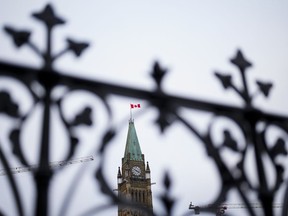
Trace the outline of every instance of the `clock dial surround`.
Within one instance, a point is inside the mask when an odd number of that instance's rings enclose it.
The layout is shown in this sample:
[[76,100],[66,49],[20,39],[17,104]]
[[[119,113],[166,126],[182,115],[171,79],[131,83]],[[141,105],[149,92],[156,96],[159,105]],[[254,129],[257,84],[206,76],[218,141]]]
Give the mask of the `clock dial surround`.
[[135,166],[133,167],[132,168],[132,174],[136,176],[139,176],[141,174],[141,170],[140,167],[136,166]]

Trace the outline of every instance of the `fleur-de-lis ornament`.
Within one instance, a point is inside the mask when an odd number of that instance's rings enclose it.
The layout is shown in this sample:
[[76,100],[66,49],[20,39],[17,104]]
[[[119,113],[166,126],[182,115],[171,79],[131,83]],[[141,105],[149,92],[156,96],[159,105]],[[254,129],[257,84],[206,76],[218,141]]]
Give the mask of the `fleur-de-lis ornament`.
[[[244,56],[241,51],[242,50],[237,50],[235,57],[230,60],[231,63],[235,65],[238,69],[240,73],[242,80],[242,88],[237,87],[233,82],[232,77],[230,74],[224,74],[217,72],[215,72],[215,76],[219,79],[224,89],[228,89],[230,88],[234,90],[244,101],[247,107],[252,105],[252,101],[254,97],[257,94],[252,94],[249,92],[248,85],[246,77],[246,70],[253,65],[249,62]],[[273,85],[271,82],[266,82],[256,81],[256,83],[259,87],[258,92],[262,93],[265,97],[268,97],[271,89]]]
[[17,30],[14,28],[9,26],[5,26],[4,29],[9,36],[11,36],[15,46],[19,48],[27,44],[37,55],[41,57],[44,63],[43,66],[44,69],[49,70],[53,69],[53,65],[54,61],[67,52],[70,51],[74,53],[76,57],[80,57],[84,50],[89,47],[89,43],[85,42],[77,42],[71,38],[67,38],[67,47],[58,53],[53,55],[52,46],[52,34],[54,27],[65,24],[65,20],[55,14],[53,7],[49,4],[40,12],[36,12],[32,14],[32,17],[41,22],[45,25],[47,32],[46,50],[42,53],[39,48],[30,40],[31,32],[26,30]]

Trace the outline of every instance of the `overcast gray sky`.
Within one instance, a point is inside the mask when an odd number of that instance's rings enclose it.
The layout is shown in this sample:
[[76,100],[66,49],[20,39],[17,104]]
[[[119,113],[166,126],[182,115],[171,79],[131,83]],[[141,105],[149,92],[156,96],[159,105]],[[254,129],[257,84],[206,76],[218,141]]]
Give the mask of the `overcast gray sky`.
[[[64,49],[66,36],[92,43],[79,60],[71,54],[67,54],[56,62],[56,68],[63,73],[151,90],[154,86],[149,74],[154,61],[158,60],[169,72],[164,81],[164,90],[170,93],[198,99],[241,106],[243,101],[231,91],[224,92],[220,84],[213,75],[214,71],[230,72],[237,85],[241,85],[238,72],[229,62],[239,48],[253,65],[247,74],[251,92],[256,90],[255,80],[272,81],[274,85],[269,100],[259,95],[254,104],[266,111],[281,113],[287,115],[288,104],[286,98],[288,74],[288,2],[284,0],[273,1],[267,0],[244,0],[240,1],[218,0],[183,0],[179,1],[165,0],[152,1],[112,0],[83,1],[75,0],[66,1],[0,0],[0,26],[8,25],[33,31],[31,38],[42,50],[45,46],[45,36],[43,26],[31,17],[31,13],[41,11],[47,3],[52,3],[57,14],[66,20],[68,24],[56,28],[54,35],[53,53]],[[145,102],[124,98],[110,97],[109,102],[113,107],[113,120],[108,119],[105,109],[97,97],[83,92],[76,92],[71,94],[65,103],[67,118],[72,117],[74,112],[87,104],[93,105],[94,126],[88,129],[83,127],[76,131],[81,138],[81,146],[75,157],[81,157],[94,154],[95,144],[108,124],[121,125],[119,132],[109,148],[105,165],[107,178],[112,189],[117,187],[117,167],[121,165],[121,159],[124,153],[129,117],[129,103],[141,103],[142,108],[135,111],[135,124],[142,151],[149,162],[152,174],[152,182],[157,182],[153,187],[154,208],[161,212],[158,196],[163,191],[162,182],[163,174],[167,169],[173,178],[173,196],[178,198],[174,214],[179,215],[187,210],[190,201],[196,204],[210,203],[217,194],[220,182],[212,160],[207,156],[203,145],[179,123],[174,124],[161,136],[158,128],[153,122],[157,114],[154,110],[146,108]],[[106,202],[104,197],[96,193],[98,189],[92,179],[93,172],[99,163],[97,161],[71,167],[55,176],[51,190],[51,215],[57,215],[58,210],[73,175],[80,169],[87,168],[74,200],[72,209],[69,215],[77,215],[90,207]],[[16,50],[8,36],[1,29],[0,36],[0,59],[39,68],[41,64],[40,59],[27,47]],[[38,107],[28,121],[23,136],[25,151],[32,165],[36,163],[39,146],[39,138],[35,132],[40,131],[40,119],[42,108]],[[58,119],[57,112],[53,113],[52,150],[51,161],[61,160],[67,146],[67,138],[63,136],[64,130]],[[7,88],[13,90],[13,98],[21,103],[21,112],[26,113],[31,105],[31,100],[25,88],[8,79],[0,79],[0,89]],[[32,202],[34,189],[31,185],[32,177],[27,174],[17,174],[16,178],[21,188],[27,214],[30,215],[33,210]],[[5,177],[0,177],[0,209],[9,215],[16,215]],[[181,114],[198,127],[200,131],[205,131],[211,118],[209,113],[182,110]],[[20,164],[12,156],[6,137],[8,129],[15,123],[1,115],[1,143],[7,154],[11,156],[11,165],[16,166]],[[221,141],[221,136],[216,135],[226,127],[233,128],[233,135],[241,141],[244,137],[232,123],[225,120],[215,125],[215,139]],[[237,162],[237,156],[228,151],[226,157],[230,164]],[[237,193],[231,193],[228,202],[239,203]],[[117,215],[117,209],[109,210],[109,215]],[[239,210],[230,210],[235,215],[239,215]]]

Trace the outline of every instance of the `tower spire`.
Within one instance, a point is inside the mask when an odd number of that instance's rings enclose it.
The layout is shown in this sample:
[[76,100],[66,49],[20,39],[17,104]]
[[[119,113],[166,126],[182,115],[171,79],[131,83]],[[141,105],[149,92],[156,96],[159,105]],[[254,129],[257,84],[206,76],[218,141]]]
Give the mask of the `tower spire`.
[[122,182],[122,176],[121,171],[119,166],[118,168],[117,181],[118,184],[121,184]]
[[147,160],[146,170],[145,171],[145,175],[146,179],[150,179],[151,178],[150,173],[150,169],[148,161]]
[[129,121],[129,125],[127,137],[125,149],[124,156],[124,162],[128,160],[141,161],[143,161],[142,151],[141,150],[137,135],[136,130],[134,124],[134,122],[131,118]]

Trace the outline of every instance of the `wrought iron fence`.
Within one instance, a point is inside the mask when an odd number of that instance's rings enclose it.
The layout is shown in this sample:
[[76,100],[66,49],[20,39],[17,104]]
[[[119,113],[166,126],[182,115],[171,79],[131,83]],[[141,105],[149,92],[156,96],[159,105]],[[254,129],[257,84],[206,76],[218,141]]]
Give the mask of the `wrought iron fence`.
[[[163,81],[167,71],[156,61],[153,66],[151,76],[155,83],[156,88],[147,90],[65,75],[57,71],[53,67],[55,61],[67,52],[73,52],[78,58],[89,45],[85,42],[78,42],[72,39],[67,39],[67,48],[55,55],[51,53],[52,36],[54,28],[65,23],[63,19],[55,14],[52,5],[47,5],[42,11],[33,13],[33,18],[41,22],[46,27],[47,33],[46,50],[42,53],[30,39],[31,32],[24,30],[20,30],[5,25],[4,30],[12,40],[16,47],[29,46],[43,61],[43,66],[39,69],[11,64],[0,61],[0,77],[10,77],[22,83],[30,93],[33,103],[31,110],[25,114],[20,113],[17,101],[13,101],[8,91],[0,91],[0,112],[19,122],[15,128],[10,131],[10,140],[14,155],[19,159],[24,166],[29,166],[21,144],[21,134],[25,127],[25,123],[37,105],[43,106],[41,141],[38,167],[33,173],[36,189],[35,210],[34,215],[48,216],[48,198],[50,182],[54,173],[49,166],[51,106],[56,107],[60,114],[60,121],[64,124],[70,144],[65,160],[71,159],[75,153],[79,141],[73,129],[80,125],[92,125],[91,114],[94,107],[87,107],[72,120],[66,120],[62,105],[67,95],[73,91],[84,90],[100,98],[110,118],[112,118],[111,108],[107,98],[112,95],[121,96],[144,100],[149,106],[158,111],[156,123],[163,133],[171,125],[178,121],[202,142],[207,152],[208,156],[212,158],[221,176],[221,188],[212,205],[217,205],[226,201],[228,192],[235,189],[239,194],[247,208],[249,215],[256,215],[248,200],[246,192],[251,191],[257,195],[266,215],[273,215],[273,204],[275,196],[281,185],[286,187],[283,203],[288,203],[288,185],[284,175],[285,168],[277,162],[277,157],[281,155],[287,155],[287,148],[284,137],[279,137],[276,143],[272,146],[267,146],[267,131],[273,125],[288,133],[288,117],[265,112],[253,106],[254,96],[248,87],[246,70],[253,65],[244,56],[239,49],[236,54],[230,61],[239,72],[242,80],[242,88],[237,87],[234,83],[231,75],[216,72],[215,76],[225,89],[231,89],[243,99],[245,105],[241,107],[231,106],[172,95],[165,92],[162,87]],[[229,130],[223,130],[224,141],[220,146],[216,144],[211,135],[211,129],[214,122],[214,118],[209,124],[206,132],[200,132],[180,112],[181,107],[193,110],[199,110],[211,113],[216,117],[223,116],[234,122],[242,132],[245,138],[244,148],[239,148],[239,142],[234,139]],[[107,125],[106,131],[101,139],[101,145],[97,152],[101,162],[95,173],[95,180],[100,186],[103,194],[110,199],[106,206],[88,210],[86,215],[97,214],[103,209],[119,205],[125,205],[143,210],[152,215],[156,215],[136,204],[118,197],[108,185],[103,173],[103,166],[104,156],[111,141],[118,132],[113,126]],[[9,168],[9,160],[0,145],[0,160],[7,173],[7,178],[12,189],[16,207],[19,215],[24,216],[23,201],[20,197],[16,182]],[[257,174],[259,183],[256,187],[252,185],[247,175],[244,164],[247,157],[247,150],[249,146],[253,148],[254,156],[257,166]],[[170,193],[171,187],[171,178],[168,173],[164,177],[163,186],[165,190],[161,199],[167,215],[171,215],[175,202]],[[238,153],[241,157],[240,162],[231,169],[221,156],[221,151],[226,148]],[[275,173],[275,183],[271,188],[267,182],[268,174],[264,166],[264,159],[272,162]],[[268,97],[273,84],[257,81],[258,92]],[[58,86],[65,86],[67,90],[62,96],[56,99],[52,97],[51,92]],[[43,88],[45,93],[38,95],[33,88],[35,83]],[[65,215],[69,206],[69,198],[61,209],[60,215]],[[288,207],[284,204],[282,214],[283,216],[288,214]],[[212,212],[211,208],[201,208],[201,212]]]

